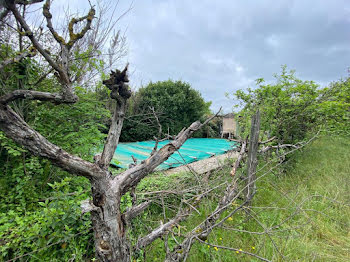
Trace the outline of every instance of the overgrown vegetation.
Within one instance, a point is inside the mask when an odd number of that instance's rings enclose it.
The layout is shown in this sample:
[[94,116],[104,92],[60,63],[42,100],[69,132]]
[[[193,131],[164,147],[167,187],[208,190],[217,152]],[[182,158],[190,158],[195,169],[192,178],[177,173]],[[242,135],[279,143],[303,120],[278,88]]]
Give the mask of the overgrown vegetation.
[[282,70],[280,75],[275,75],[276,83],[270,84],[264,84],[264,79],[260,79],[256,80],[258,87],[254,89],[248,88],[247,91],[239,90],[234,94],[243,107],[240,113],[240,124],[242,128],[242,136],[249,134],[250,119],[257,109],[260,109],[262,116],[261,121],[262,139],[267,138],[276,137],[277,143],[295,143],[305,139],[307,135],[320,129],[331,131],[337,131],[344,134],[349,132],[350,106],[350,99],[349,78],[332,83],[329,87],[321,88],[313,81],[304,81],[297,78],[293,70],[289,71],[286,66],[282,66]]
[[[243,210],[214,232],[207,241],[210,244],[221,246],[230,246],[262,256],[274,261],[282,261],[281,252],[287,261],[348,261],[350,257],[349,234],[350,225],[348,219],[350,212],[348,188],[350,182],[348,177],[350,146],[348,138],[323,136],[303,151],[295,154],[288,164],[292,167],[284,174],[275,170],[266,173],[272,165],[267,166],[259,171],[258,175],[265,174],[258,182],[258,191],[253,204],[253,219],[248,220]],[[65,261],[72,258],[78,261],[94,256],[90,239],[92,237],[88,215],[81,216],[78,204],[89,193],[76,186],[80,181],[66,178],[47,187],[55,192],[52,198],[36,202],[34,211],[27,212],[22,216],[18,206],[3,214],[1,224],[2,254],[11,257],[44,248],[30,255],[30,260],[46,258],[51,261]],[[138,189],[141,197],[145,193],[163,190],[179,192],[184,191],[192,187],[196,180],[193,175],[184,173],[164,177],[162,174],[155,174],[140,184]],[[217,249],[206,244],[196,244],[191,251],[189,261],[254,261],[254,259],[240,252]],[[160,198],[153,195],[158,201],[139,219],[133,223],[140,233],[147,231],[147,225],[155,225],[164,219]],[[179,238],[178,234],[183,234],[203,219],[214,207],[211,200],[221,191],[217,189],[198,209],[202,215],[194,214],[188,221],[173,229],[174,236]],[[165,254],[163,241],[159,239],[146,252],[146,261],[163,261]],[[231,167],[228,166],[210,176],[210,183],[219,184],[230,178],[229,173]],[[167,204],[177,205],[178,198],[174,195],[165,194],[164,198]],[[125,197],[125,207],[131,202],[131,197]],[[18,198],[25,199],[20,193]],[[23,185],[29,181],[22,181]],[[169,240],[170,245],[175,243]]]
[[[196,243],[190,253],[189,261],[252,261],[250,256],[240,253],[240,249],[277,261],[282,260],[282,254],[288,261],[317,259],[329,261],[347,261],[349,254],[346,242],[349,225],[347,218],[350,214],[346,189],[350,185],[347,177],[349,148],[348,140],[340,136],[326,137],[341,134],[348,135],[349,80],[339,81],[322,90],[313,83],[300,81],[284,69],[276,85],[262,86],[246,95],[242,91],[237,94],[246,104],[241,113],[241,126],[248,130],[249,124],[244,123],[259,105],[263,113],[264,137],[278,136],[280,141],[286,140],[292,143],[301,138],[310,137],[310,133],[320,128],[325,130],[323,138],[314,142],[312,146],[288,159],[288,163],[265,174],[266,169],[279,162],[274,161],[259,172],[265,175],[258,183],[258,191],[252,210],[253,218],[247,219],[243,210],[225,222],[224,227],[215,230],[206,241],[209,245]],[[3,260],[17,257],[21,260],[34,260],[38,258],[61,261],[72,259],[78,261],[93,258],[92,234],[89,214],[81,215],[80,202],[89,196],[89,184],[85,178],[72,177],[47,161],[32,155],[12,142],[1,134],[1,168],[0,193],[3,200],[0,205],[1,251]],[[102,142],[109,112],[106,108],[105,100],[101,99],[102,85],[95,92],[77,88],[80,100],[74,107],[58,106],[34,101],[14,104],[15,108],[22,113],[27,121],[58,145],[87,159],[91,159],[93,148]],[[134,232],[129,237],[136,240],[137,234],[147,233],[149,226],[157,226],[160,220],[165,220],[159,196],[147,193],[154,191],[177,191],[192,197],[191,188],[198,183],[197,178],[190,173],[163,177],[162,173],[142,181],[137,190],[141,197],[152,198],[155,202],[142,217],[134,222]],[[172,233],[177,238],[204,219],[215,207],[214,199],[218,197],[224,188],[218,188],[198,208],[200,215],[194,215],[187,221],[174,228]],[[145,254],[146,261],[161,261],[165,256],[163,240],[157,240]],[[229,180],[229,166],[210,176],[208,183],[214,186]],[[15,73],[1,81],[30,80],[36,76],[36,70],[28,70],[35,65],[26,60],[27,68],[24,78],[19,78]],[[165,195],[163,200],[169,205],[176,205],[183,196]],[[131,205],[132,199],[130,195],[125,195],[122,205],[126,208]],[[238,251],[218,249],[210,245],[238,247]],[[55,81],[48,78],[42,85],[44,89]],[[295,121],[301,114],[305,114],[302,121]],[[165,214],[170,216],[174,214],[169,208]],[[169,239],[170,247],[176,243]],[[292,130],[298,130],[296,137]]]
[[[348,189],[350,185],[349,175],[350,165],[350,144],[347,137],[334,137],[324,136],[315,141],[301,152],[294,154],[287,165],[285,173],[279,173],[276,169],[269,171],[273,164],[263,167],[257,174],[260,178],[258,184],[258,192],[254,198],[251,216],[248,220],[244,209],[227,221],[223,226],[215,230],[206,241],[207,244],[197,244],[192,248],[188,261],[260,261],[239,251],[239,250],[250,252],[275,261],[348,261],[350,257],[349,233],[350,225],[349,220],[350,210]],[[215,207],[212,200],[216,198],[217,192],[211,195],[198,209],[201,215],[194,214],[190,219],[173,230],[172,235],[178,239],[202,221]],[[163,261],[165,257],[164,244],[162,240],[157,240],[146,254],[146,261]],[[210,181],[218,184],[229,178],[230,166],[225,169],[213,174]],[[144,221],[156,221],[164,219],[161,210],[154,212]],[[216,245],[236,248],[238,251],[234,251],[215,248]],[[159,183],[159,177],[149,178],[149,183],[155,182]],[[171,184],[170,190],[180,185],[174,180]],[[169,245],[175,244],[169,236]]]

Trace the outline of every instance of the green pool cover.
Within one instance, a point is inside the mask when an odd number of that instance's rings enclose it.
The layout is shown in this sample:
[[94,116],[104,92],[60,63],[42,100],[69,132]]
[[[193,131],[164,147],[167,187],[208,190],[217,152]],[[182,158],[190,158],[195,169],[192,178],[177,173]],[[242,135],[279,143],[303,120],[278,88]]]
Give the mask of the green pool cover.
[[[200,160],[208,158],[212,156],[224,154],[226,152],[235,148],[237,143],[235,142],[224,139],[204,138],[191,138],[186,141],[182,147],[157,168],[157,170],[163,170],[179,166]],[[122,168],[128,168],[131,163],[133,163],[132,156],[134,156],[139,162],[148,158],[155,144],[155,141],[142,141],[144,142],[122,143],[119,144],[111,162],[112,165]],[[158,150],[170,141],[166,140],[158,143]]]

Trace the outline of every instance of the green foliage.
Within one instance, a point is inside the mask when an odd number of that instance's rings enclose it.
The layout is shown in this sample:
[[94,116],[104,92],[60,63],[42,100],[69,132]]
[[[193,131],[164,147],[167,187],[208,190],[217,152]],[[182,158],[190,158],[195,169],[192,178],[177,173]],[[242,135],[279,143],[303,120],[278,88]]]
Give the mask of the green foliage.
[[320,90],[320,94],[319,101],[318,110],[320,117],[321,122],[322,122],[325,129],[339,133],[345,133],[349,135],[350,133],[350,78],[346,78],[348,79],[338,81],[330,84],[330,86]]
[[265,135],[269,137],[276,136],[279,143],[295,143],[301,141],[310,133],[320,129],[342,133],[347,132],[349,135],[350,103],[350,78],[338,81],[325,88],[321,88],[312,81],[303,81],[296,78],[293,71],[287,71],[287,67],[283,65],[281,75],[275,75],[276,83],[272,84],[264,84],[263,78],[256,81],[258,88],[254,89],[250,89],[246,92],[242,90],[237,91],[235,95],[241,102],[243,108],[241,112],[240,126],[243,130],[243,136],[249,133],[250,118],[259,107],[261,113],[261,129]]
[[[11,141],[0,131],[0,261],[9,259],[19,256],[23,256],[19,261],[43,260],[48,261],[67,261],[72,260],[81,261],[92,256],[94,252],[89,215],[82,215],[79,205],[81,200],[89,197],[90,185],[86,178],[73,177],[54,166],[48,161],[34,156]],[[80,87],[75,87],[79,101],[73,105],[56,105],[45,102],[25,100],[21,100],[11,103],[12,108],[25,119],[28,124],[47,138],[51,142],[72,153],[76,154],[85,159],[91,160],[94,148],[100,145],[105,137],[106,126],[110,113],[102,96],[106,92],[104,86],[100,85],[94,90],[87,90]],[[56,77],[49,75],[34,86],[40,77],[46,70],[33,59],[27,58],[5,67],[0,73],[1,95],[16,89],[33,89],[48,92],[55,92],[59,91]],[[12,49],[2,44],[0,52],[5,53],[2,57],[7,57]],[[77,69],[79,65],[71,65]],[[86,54],[81,54],[82,59]],[[76,63],[80,62],[78,58]]]
[[[34,203],[37,207],[29,211],[16,208],[0,212],[0,236],[1,242],[0,247],[1,259],[5,260],[19,256],[25,256],[19,261],[28,261],[28,258],[37,258],[46,259],[52,261],[66,261],[73,259],[80,261],[85,257],[91,257],[93,253],[93,246],[91,246],[91,223],[88,215],[82,216],[79,205],[80,201],[88,197],[88,191],[82,186],[87,183],[80,178],[66,178],[61,181],[49,185],[51,189],[49,198],[43,199]],[[28,256],[27,253],[34,252]],[[74,194],[70,194],[73,189]],[[74,184],[80,184],[75,187]]]
[[124,122],[121,139],[124,141],[139,141],[153,139],[153,136],[157,136],[158,130],[158,125],[152,114],[150,107],[154,107],[162,127],[163,132],[167,133],[169,128],[170,135],[176,134],[183,128],[188,126],[195,121],[201,119],[210,113],[209,109],[211,102],[205,102],[198,91],[191,88],[189,84],[181,81],[175,81],[170,80],[154,83],[150,83],[145,87],[140,89],[131,100],[129,107],[129,116]]
[[288,71],[284,65],[280,76],[276,76],[276,84],[264,84],[264,79],[258,79],[256,83],[260,86],[255,89],[248,89],[247,93],[241,90],[237,91],[234,95],[243,103],[244,107],[241,113],[241,127],[245,128],[243,134],[248,134],[250,117],[259,108],[261,112],[261,130],[266,133],[269,137],[276,136],[278,141],[285,143],[291,143],[299,141],[303,139],[309,131],[313,129],[317,120],[317,114],[316,109],[318,94],[317,85],[311,81],[303,81],[296,78],[293,71]]
[[100,145],[105,136],[101,131],[106,130],[106,126],[103,124],[104,120],[110,116],[110,112],[105,108],[104,103],[96,98],[96,92],[88,91],[76,86],[76,91],[80,99],[75,105],[55,105],[48,103],[35,102],[35,110],[30,115],[30,120],[33,124],[32,125],[36,130],[40,130],[43,135],[52,142],[67,150],[72,153],[77,154],[81,157],[86,158],[91,158],[94,148]]
[[176,183],[177,190],[183,188],[187,187],[185,186],[194,182],[193,180],[194,178],[192,174],[186,172],[184,173],[179,173],[169,174],[165,176],[164,175],[163,173],[155,173],[150,177],[148,177],[142,180],[139,184],[137,188],[138,191],[145,192],[149,192],[155,189],[160,190],[165,190],[169,189],[169,185],[172,184]]

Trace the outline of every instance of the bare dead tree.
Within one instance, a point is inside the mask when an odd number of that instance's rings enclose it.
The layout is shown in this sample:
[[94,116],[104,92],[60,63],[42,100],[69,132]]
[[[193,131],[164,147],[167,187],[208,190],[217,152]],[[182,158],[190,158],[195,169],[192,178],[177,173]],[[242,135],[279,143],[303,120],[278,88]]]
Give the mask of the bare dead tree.
[[[126,232],[129,222],[149,206],[149,201],[136,204],[126,212],[122,212],[120,205],[122,196],[137,186],[139,182],[180,148],[183,144],[192,134],[210,121],[214,116],[203,123],[197,121],[191,124],[188,128],[184,128],[172,141],[160,149],[155,151],[152,156],[115,177],[111,175],[108,169],[110,162],[117,147],[125,115],[126,104],[131,94],[128,84],[127,65],[122,71],[118,70],[112,71],[109,79],[102,82],[111,90],[110,96],[114,101],[114,106],[110,129],[101,155],[95,159],[95,163],[89,162],[67,152],[50,142],[26,123],[11,107],[9,103],[20,99],[46,101],[56,104],[71,104],[77,102],[78,98],[73,87],[75,79],[70,75],[70,67],[73,48],[79,40],[84,38],[91,28],[95,15],[95,10],[92,6],[87,15],[77,18],[72,18],[69,23],[68,30],[69,34],[68,38],[63,37],[55,28],[52,22],[52,15],[50,11],[51,1],[47,0],[43,6],[43,15],[46,20],[47,26],[53,38],[60,47],[60,53],[58,58],[53,58],[49,51],[44,48],[42,44],[18,9],[18,4],[28,4],[41,1],[24,1],[4,0],[5,11],[12,14],[23,29],[23,35],[28,38],[35,49],[51,67],[60,85],[60,92],[54,93],[31,90],[15,90],[0,97],[0,128],[6,136],[32,153],[49,160],[57,166],[74,175],[87,177],[90,181],[92,190],[92,201],[84,203],[84,211],[90,211],[93,227],[95,242],[96,256],[101,261],[130,261],[131,249]],[[178,221],[182,219],[183,215],[179,214],[154,230],[149,234],[139,238],[138,247],[145,247],[164,234]],[[74,29],[76,24],[80,24],[79,30]],[[12,60],[5,63],[9,64],[16,61]]]

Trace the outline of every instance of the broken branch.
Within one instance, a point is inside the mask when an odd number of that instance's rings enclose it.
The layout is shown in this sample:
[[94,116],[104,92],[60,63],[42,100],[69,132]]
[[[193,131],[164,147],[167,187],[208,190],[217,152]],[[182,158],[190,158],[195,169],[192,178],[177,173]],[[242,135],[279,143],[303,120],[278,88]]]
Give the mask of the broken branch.
[[123,124],[125,116],[125,112],[127,104],[127,99],[130,99],[131,93],[127,84],[128,80],[127,73],[128,66],[127,64],[123,71],[115,70],[117,71],[111,73],[109,79],[102,82],[111,90],[111,98],[116,100],[116,104],[113,115],[111,125],[109,130],[108,135],[101,157],[98,162],[99,166],[104,169],[107,169],[111,161],[117,147]]

